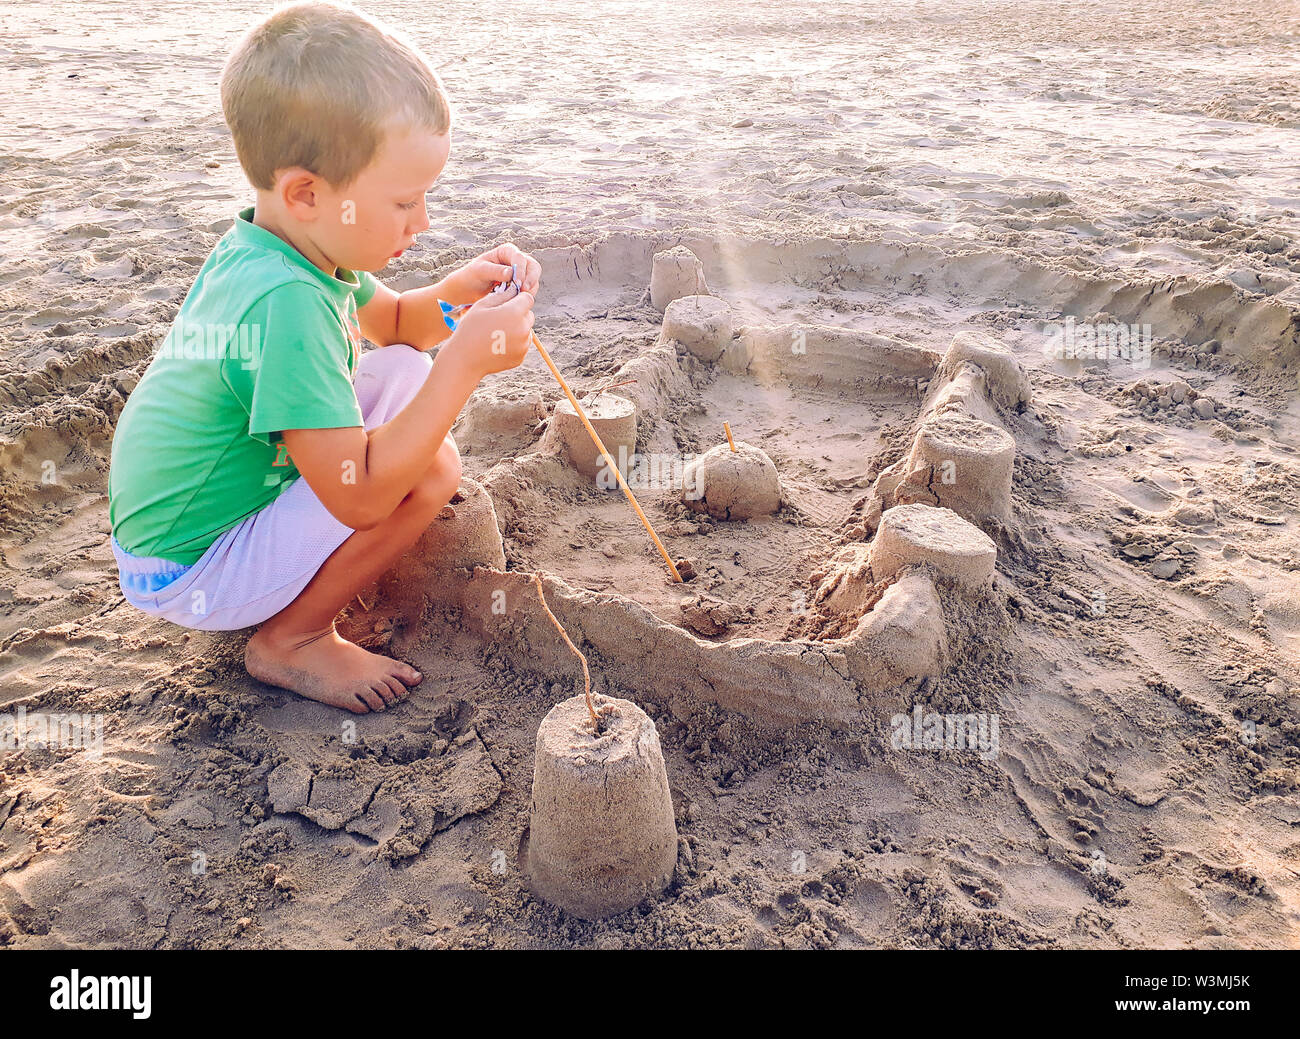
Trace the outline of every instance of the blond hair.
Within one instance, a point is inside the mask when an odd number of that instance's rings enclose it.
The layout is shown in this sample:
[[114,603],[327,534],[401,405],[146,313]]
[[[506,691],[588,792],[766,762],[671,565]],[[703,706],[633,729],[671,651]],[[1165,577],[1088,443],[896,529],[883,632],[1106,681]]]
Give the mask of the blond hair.
[[222,105],[240,163],[254,188],[272,190],[276,170],[301,166],[336,188],[346,187],[376,156],[387,128],[395,125],[444,133],[451,128],[452,112],[440,79],[414,45],[397,32],[348,5],[311,1],[282,6],[243,37],[225,64],[220,83]]

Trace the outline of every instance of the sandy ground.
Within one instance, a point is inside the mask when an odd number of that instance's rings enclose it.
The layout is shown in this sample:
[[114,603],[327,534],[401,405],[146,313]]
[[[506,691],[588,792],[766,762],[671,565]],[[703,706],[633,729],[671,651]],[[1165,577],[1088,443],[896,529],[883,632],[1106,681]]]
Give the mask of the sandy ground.
[[[428,676],[411,703],[346,727],[338,714],[249,680],[240,665],[245,636],[193,633],[145,618],[122,602],[107,540],[106,474],[113,424],[208,251],[249,198],[220,117],[215,83],[225,52],[260,4],[11,3],[0,9],[0,256],[0,711],[103,713],[104,755],[36,747],[0,752],[0,946],[1294,947],[1300,944],[1300,403],[1300,275],[1295,6],[1280,2],[850,4],[807,15],[778,3],[644,5],[605,2],[508,12],[460,2],[369,6],[413,33],[438,64],[462,120],[423,241],[382,275],[396,289],[420,285],[471,254],[507,239],[546,257],[537,328],[576,387],[591,390],[655,347],[660,320],[646,293],[654,249],[690,243],[742,324],[816,323],[882,334],[943,353],[958,330],[988,331],[1015,352],[1031,379],[1033,402],[1005,423],[1016,444],[1012,516],[994,528],[999,577],[941,675],[865,706],[857,723],[770,729],[694,696],[664,697],[597,678],[598,689],[643,703],[659,725],[682,843],[676,875],[664,898],[597,925],[572,921],[524,891],[515,860],[528,820],[534,737],[543,714],[574,687],[536,676],[526,654],[483,642],[450,610],[397,618],[380,597],[350,611],[346,630],[401,649]],[[775,517],[701,525],[670,490],[638,492],[674,555],[694,558],[709,593],[737,607],[711,642],[803,635],[791,605],[832,553],[863,539],[859,505],[879,471],[903,454],[920,398],[747,379],[679,354],[671,404],[638,446],[689,454],[721,443],[723,420],[777,463],[785,502]],[[487,381],[456,427],[468,474],[495,490],[509,570],[541,569],[575,591],[622,596],[679,625],[679,599],[627,505],[546,459],[544,427],[559,394],[537,356]],[[999,717],[998,755],[891,750],[890,715],[914,707]],[[1150,324],[1150,367],[1047,357],[1044,339],[1062,320]]]

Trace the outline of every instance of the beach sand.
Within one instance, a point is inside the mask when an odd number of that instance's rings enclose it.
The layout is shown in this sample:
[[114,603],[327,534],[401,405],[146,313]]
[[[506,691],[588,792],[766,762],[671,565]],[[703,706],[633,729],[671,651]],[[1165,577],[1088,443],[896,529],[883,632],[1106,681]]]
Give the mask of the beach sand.
[[[351,606],[340,627],[406,657],[427,676],[407,704],[356,719],[248,679],[241,664],[247,633],[194,633],[144,616],[122,601],[108,541],[106,482],[113,425],[210,249],[251,198],[221,119],[216,82],[225,55],[261,3],[9,2],[0,11],[0,505],[0,713],[103,715],[103,754],[33,745],[0,752],[0,947],[1295,947],[1300,944],[1300,274],[1295,5],[1161,0],[1134,10],[1099,2],[843,4],[812,14],[776,2],[547,5],[512,12],[469,3],[364,5],[409,32],[440,70],[458,113],[450,162],[430,198],[431,230],[380,278],[397,290],[424,285],[478,252],[509,239],[544,262],[536,330],[578,391],[638,371],[638,449],[664,456],[700,453],[726,442],[722,422],[774,461],[782,483],[781,511],[739,523],[701,519],[670,487],[636,491],[672,556],[692,558],[700,578],[676,587],[622,495],[596,489],[547,451],[550,416],[562,395],[539,357],[485,382],[455,427],[467,474],[492,493],[509,572],[544,571],[552,604],[590,651],[597,692],[638,702],[658,726],[681,839],[676,874],[663,897],[601,923],[576,921],[528,894],[517,861],[529,818],[534,738],[548,709],[582,689],[578,667],[545,622],[487,640],[458,605],[412,602],[401,572]],[[818,637],[797,604],[836,555],[870,538],[865,510],[878,474],[907,454],[927,392],[738,373],[658,341],[661,316],[647,293],[655,251],[689,246],[740,330],[789,325],[853,329],[942,356],[959,332],[985,332],[1016,354],[1032,399],[999,417],[1016,450],[1008,515],[983,525],[998,547],[993,588],[971,598],[944,592],[950,651],[941,670],[833,716],[770,717],[787,685],[755,686],[731,704],[670,645],[719,661],[750,646]],[[997,754],[893,749],[890,734],[919,705],[924,713],[997,716]],[[1151,356],[1142,363],[1051,357],[1043,347],[1068,326],[1149,325]]]

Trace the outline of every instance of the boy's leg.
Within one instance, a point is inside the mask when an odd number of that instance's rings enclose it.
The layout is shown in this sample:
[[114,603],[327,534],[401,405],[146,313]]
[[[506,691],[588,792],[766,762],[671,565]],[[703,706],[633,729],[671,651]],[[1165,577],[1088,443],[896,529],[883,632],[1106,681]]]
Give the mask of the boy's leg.
[[447,440],[425,479],[418,484],[387,520],[372,529],[353,533],[328,559],[294,602],[263,624],[247,645],[245,657],[249,673],[262,681],[295,690],[304,696],[358,713],[383,709],[422,678],[410,665],[362,649],[339,636],[334,627],[335,616],[361,590],[389,569],[416,541],[456,491],[460,480],[460,461],[453,442]]
[[[290,688],[307,697],[358,713],[384,709],[422,678],[410,665],[362,649],[337,635],[334,618],[357,593],[389,569],[412,546],[458,489],[461,475],[460,456],[450,435],[436,454],[426,474],[386,521],[369,530],[353,532],[329,557],[295,600],[264,623],[248,643],[244,659],[251,675],[270,684]],[[431,361],[409,347],[389,347],[366,354],[358,371],[357,388],[367,430],[392,418],[419,388]]]

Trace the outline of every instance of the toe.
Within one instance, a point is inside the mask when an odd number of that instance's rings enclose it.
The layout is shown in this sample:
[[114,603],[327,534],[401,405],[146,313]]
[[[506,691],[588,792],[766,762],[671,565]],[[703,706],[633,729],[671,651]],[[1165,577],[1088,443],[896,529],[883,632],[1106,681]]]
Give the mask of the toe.
[[371,710],[378,711],[384,710],[386,705],[384,700],[376,690],[372,687],[366,687],[358,691],[357,695]]
[[391,674],[404,683],[409,687],[419,683],[422,679],[422,674],[412,667],[400,661],[395,661]]
[[346,709],[355,714],[361,714],[370,713],[371,709],[367,703],[362,698],[360,694],[353,694],[353,696],[346,699],[342,706]]
[[377,691],[388,705],[398,702],[405,691],[405,687],[397,680],[389,677],[385,677],[373,683],[373,688]]

